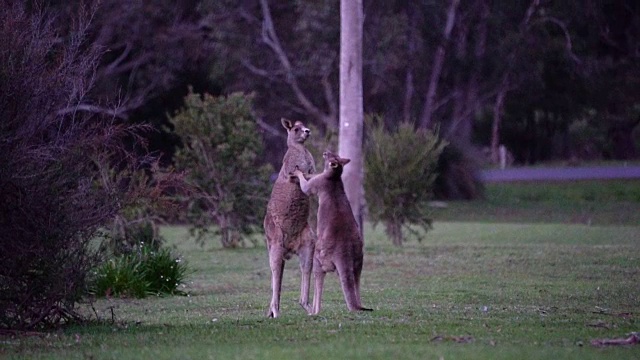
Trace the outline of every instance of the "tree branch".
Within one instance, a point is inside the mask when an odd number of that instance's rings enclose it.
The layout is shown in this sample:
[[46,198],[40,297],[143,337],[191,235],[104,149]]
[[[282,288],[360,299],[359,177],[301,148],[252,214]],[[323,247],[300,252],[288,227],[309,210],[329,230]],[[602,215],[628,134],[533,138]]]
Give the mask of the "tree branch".
[[426,95],[425,96],[425,102],[422,115],[421,117],[420,126],[426,128],[431,126],[433,112],[433,105],[435,101],[437,89],[441,74],[446,52],[445,46],[449,41],[455,21],[457,10],[460,0],[451,0],[447,12],[447,18],[443,35],[443,39],[437,49],[435,54],[430,78]]
[[572,43],[571,36],[565,23],[558,19],[554,17],[549,16],[545,16],[538,19],[536,22],[549,22],[555,24],[560,27],[563,32],[565,39],[566,45],[566,49],[568,54],[573,61],[578,64],[581,64],[582,62],[575,54],[572,50]]
[[[282,47],[274,26],[267,0],[260,0],[262,10],[264,18],[262,24],[262,41],[275,53],[277,58],[285,72],[285,80],[290,86],[299,103],[304,107],[306,111],[322,122],[327,126],[331,128],[336,128],[335,117],[325,113],[313,104],[311,100],[306,96],[300,87],[289,59]],[[328,104],[330,99],[327,99]]]
[[123,107],[113,108],[108,108],[95,105],[85,104],[79,104],[75,105],[61,109],[57,112],[57,115],[65,115],[77,112],[79,111],[112,116],[118,118],[125,119],[127,118],[126,113],[128,109]]

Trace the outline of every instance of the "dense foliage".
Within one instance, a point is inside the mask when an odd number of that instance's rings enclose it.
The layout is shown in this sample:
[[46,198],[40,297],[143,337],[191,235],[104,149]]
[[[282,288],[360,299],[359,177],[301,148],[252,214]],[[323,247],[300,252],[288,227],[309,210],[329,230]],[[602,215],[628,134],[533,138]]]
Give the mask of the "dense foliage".
[[435,180],[437,176],[436,169],[439,158],[447,143],[431,131],[424,129],[416,130],[413,124],[401,123],[394,132],[387,132],[379,118],[373,118],[368,131],[368,139],[365,152],[365,178],[364,185],[370,220],[383,223],[387,233],[395,245],[400,246],[403,242],[403,228],[410,230],[407,225],[413,224],[420,225],[426,232],[431,226],[431,221],[428,217],[427,211],[428,201],[433,198]]
[[270,165],[261,164],[259,157],[263,150],[262,141],[253,116],[250,97],[237,93],[224,97],[215,97],[211,95],[190,93],[185,100],[185,107],[169,119],[184,146],[176,151],[174,162],[177,169],[188,170],[188,180],[200,193],[187,199],[189,218],[194,225],[193,229],[199,241],[204,241],[208,235],[218,236],[224,247],[236,247],[242,245],[245,236],[261,228],[270,189],[269,179],[273,170]]

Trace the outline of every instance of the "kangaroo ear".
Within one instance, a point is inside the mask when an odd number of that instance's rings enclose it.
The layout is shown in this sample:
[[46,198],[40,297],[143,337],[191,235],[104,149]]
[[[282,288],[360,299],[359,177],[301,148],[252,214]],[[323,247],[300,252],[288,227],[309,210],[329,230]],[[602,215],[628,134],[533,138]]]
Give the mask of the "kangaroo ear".
[[340,158],[339,161],[343,166],[349,163],[351,160],[347,158]]
[[293,122],[287,119],[283,118],[281,118],[281,122],[284,128],[288,130],[290,130],[293,126]]

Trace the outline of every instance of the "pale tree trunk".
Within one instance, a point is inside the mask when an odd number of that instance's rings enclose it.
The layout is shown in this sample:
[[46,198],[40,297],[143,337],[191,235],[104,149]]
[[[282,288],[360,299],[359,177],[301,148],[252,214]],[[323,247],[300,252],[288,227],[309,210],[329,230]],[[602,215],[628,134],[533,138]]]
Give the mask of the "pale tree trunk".
[[362,0],[341,0],[341,30],[340,61],[340,95],[339,116],[340,120],[339,137],[339,155],[352,161],[345,166],[342,178],[347,196],[351,205],[354,215],[362,233],[364,199],[363,180],[363,162],[362,147],[363,141],[363,100],[362,77],[362,42],[363,20]]
[[[507,94],[511,89],[512,83],[512,74],[511,72],[517,59],[514,51],[508,56],[507,65],[494,103],[491,139],[491,160],[495,163],[497,163],[499,159],[499,152],[500,140],[499,142],[501,120],[504,106],[504,102]],[[528,30],[528,26],[537,9],[540,5],[540,0],[532,0],[519,26],[519,30],[521,38],[524,39]]]
[[[460,130],[464,125],[468,118],[467,114],[469,109],[469,105],[466,101],[467,80],[466,75],[459,71],[453,75],[454,80],[453,103],[453,107],[450,122],[446,133],[448,138],[456,137],[457,141],[465,144],[468,139]],[[467,56],[467,52],[469,28],[468,23],[460,22],[458,26],[457,36],[454,41],[455,45],[455,55],[458,60],[463,61]]]
[[450,0],[450,4],[447,13],[447,18],[442,40],[436,51],[432,65],[432,69],[427,91],[425,98],[425,102],[422,114],[420,126],[426,128],[432,127],[432,119],[438,86],[446,53],[446,46],[450,39],[454,24],[458,6],[461,0]]
[[500,126],[501,120],[504,104],[504,100],[509,87],[509,76],[505,75],[503,79],[502,83],[495,100],[493,112],[493,117],[491,137],[491,159],[493,163],[498,163],[499,158],[500,132]]
[[482,62],[486,52],[486,44],[488,21],[490,13],[486,0],[479,0],[476,5],[479,7],[480,15],[477,23],[472,29],[466,24],[461,24],[457,41],[456,39],[457,51],[457,56],[462,59],[466,58],[471,55],[466,53],[469,40],[469,33],[471,32],[475,42],[474,44],[473,57],[474,61],[471,69],[471,73],[465,84],[461,81],[463,73],[456,73],[456,92],[452,122],[446,134],[447,139],[455,137],[459,142],[468,143],[471,141],[471,136],[474,116],[480,108],[481,104],[479,97],[479,87],[482,70]]
[[403,121],[409,123],[412,119],[412,103],[415,90],[414,83],[414,72],[417,44],[419,35],[418,32],[418,22],[419,24],[417,6],[411,1],[406,8],[406,14],[409,22],[409,26],[407,30],[407,55],[409,60],[407,66],[405,76],[405,93],[403,105]]

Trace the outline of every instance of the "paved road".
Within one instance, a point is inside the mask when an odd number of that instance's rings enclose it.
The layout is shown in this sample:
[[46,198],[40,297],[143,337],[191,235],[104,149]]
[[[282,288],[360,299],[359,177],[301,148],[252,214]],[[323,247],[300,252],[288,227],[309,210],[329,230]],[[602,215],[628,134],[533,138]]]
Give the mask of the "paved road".
[[499,169],[485,170],[480,173],[484,181],[491,182],[522,181],[555,180],[559,181],[564,180],[604,179],[640,179],[640,166],[597,166],[592,167],[574,167],[552,168],[510,168],[502,170]]

